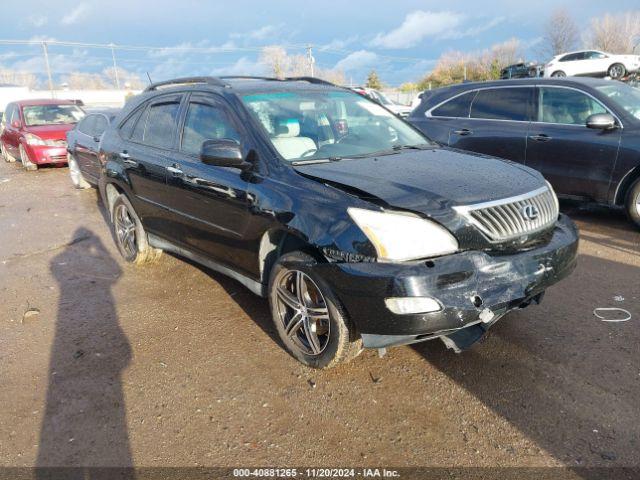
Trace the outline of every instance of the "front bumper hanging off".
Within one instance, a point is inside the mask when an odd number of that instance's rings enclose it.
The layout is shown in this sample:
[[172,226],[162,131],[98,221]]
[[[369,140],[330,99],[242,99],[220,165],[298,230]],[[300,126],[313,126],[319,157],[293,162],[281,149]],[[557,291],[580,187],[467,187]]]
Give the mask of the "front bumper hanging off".
[[[434,259],[428,262],[413,262],[409,264],[375,263],[334,263],[318,264],[316,268],[342,302],[361,335],[365,347],[376,348],[417,342],[441,337],[449,347],[460,351],[476,341],[496,321],[509,311],[526,306],[533,301],[539,303],[546,288],[569,275],[575,267],[578,243],[577,228],[567,216],[560,215],[548,243],[530,250],[498,255],[480,251],[466,251]],[[429,297],[437,301],[441,308],[432,313],[394,314],[386,305],[385,298]]]

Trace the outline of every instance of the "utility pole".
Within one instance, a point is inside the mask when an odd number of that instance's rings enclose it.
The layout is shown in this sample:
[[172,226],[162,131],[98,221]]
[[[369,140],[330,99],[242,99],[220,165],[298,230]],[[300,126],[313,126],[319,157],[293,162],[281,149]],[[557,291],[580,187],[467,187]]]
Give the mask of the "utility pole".
[[119,91],[120,87],[119,76],[118,71],[115,54],[115,46],[112,42],[110,45],[112,56],[114,72],[115,77],[116,87]]
[[315,59],[312,54],[312,45],[308,44],[306,48],[307,50],[307,57],[310,74],[311,77],[314,77],[314,67]]
[[42,42],[45,64],[47,72],[48,78],[49,89],[51,94],[51,97],[54,98],[54,91],[51,70],[49,60],[47,44],[46,42]]

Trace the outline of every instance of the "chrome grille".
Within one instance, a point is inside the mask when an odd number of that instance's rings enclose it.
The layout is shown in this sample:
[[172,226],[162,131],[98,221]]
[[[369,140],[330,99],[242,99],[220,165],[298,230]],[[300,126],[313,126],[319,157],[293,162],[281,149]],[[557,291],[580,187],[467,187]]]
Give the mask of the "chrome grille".
[[559,211],[557,199],[551,187],[544,187],[523,195],[494,201],[471,205],[454,207],[457,212],[462,215],[485,234],[493,242],[501,242],[532,234],[549,228],[556,222]]

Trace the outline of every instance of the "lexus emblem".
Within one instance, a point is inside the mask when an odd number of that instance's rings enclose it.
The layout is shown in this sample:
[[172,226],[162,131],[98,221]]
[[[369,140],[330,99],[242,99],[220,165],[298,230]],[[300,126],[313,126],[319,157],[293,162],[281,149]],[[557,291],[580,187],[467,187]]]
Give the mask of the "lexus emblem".
[[532,221],[538,218],[539,214],[539,212],[538,208],[531,204],[527,204],[522,207],[520,211],[522,218],[527,221]]

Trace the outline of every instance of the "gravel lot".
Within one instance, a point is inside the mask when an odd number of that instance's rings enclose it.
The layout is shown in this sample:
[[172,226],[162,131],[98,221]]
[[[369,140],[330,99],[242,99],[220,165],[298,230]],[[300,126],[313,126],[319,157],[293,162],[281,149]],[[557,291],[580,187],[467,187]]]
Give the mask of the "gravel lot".
[[[76,191],[70,185],[66,168],[46,168],[32,174],[2,161],[0,171],[0,466],[68,465],[147,466],[427,466],[638,466],[640,462],[640,235],[619,212],[562,206],[578,222],[581,232],[579,267],[571,277],[549,290],[542,304],[506,316],[470,351],[456,356],[438,341],[391,349],[384,358],[369,350],[353,362],[329,371],[312,371],[299,364],[278,345],[266,303],[234,281],[167,254],[154,266],[132,267],[121,262],[94,190]],[[592,314],[596,307],[625,307],[632,315],[630,322],[604,323]]]

